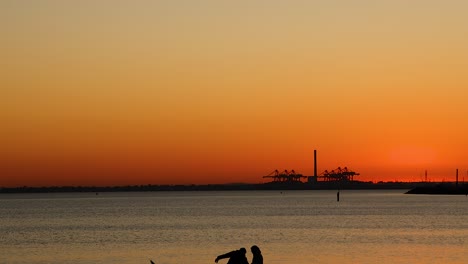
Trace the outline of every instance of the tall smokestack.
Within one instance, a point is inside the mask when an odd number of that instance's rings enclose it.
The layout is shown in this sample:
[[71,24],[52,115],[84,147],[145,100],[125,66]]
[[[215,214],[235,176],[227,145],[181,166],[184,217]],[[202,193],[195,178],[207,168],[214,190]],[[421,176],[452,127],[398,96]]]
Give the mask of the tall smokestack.
[[314,150],[314,177],[317,177],[317,150]]
[[456,169],[456,186],[458,186],[458,169]]

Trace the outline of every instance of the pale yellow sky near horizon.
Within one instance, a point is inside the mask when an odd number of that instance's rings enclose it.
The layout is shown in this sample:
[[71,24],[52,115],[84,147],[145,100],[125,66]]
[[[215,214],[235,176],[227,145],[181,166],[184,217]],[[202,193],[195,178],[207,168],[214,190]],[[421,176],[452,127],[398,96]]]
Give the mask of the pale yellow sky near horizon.
[[455,169],[468,170],[468,163],[464,151],[468,145],[468,110],[464,103],[468,97],[468,1],[189,1],[0,1],[0,120],[1,124],[0,185],[188,183],[260,182],[261,176],[275,169],[294,169],[305,174],[312,174],[312,149],[319,149],[319,171],[345,165],[360,172],[362,180],[421,180],[421,173],[427,168],[434,180],[450,180]]

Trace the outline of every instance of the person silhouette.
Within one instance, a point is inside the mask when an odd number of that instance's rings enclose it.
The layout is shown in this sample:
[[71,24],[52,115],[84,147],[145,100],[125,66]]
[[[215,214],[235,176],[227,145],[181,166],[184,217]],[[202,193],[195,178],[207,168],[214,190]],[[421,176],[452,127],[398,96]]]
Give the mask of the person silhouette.
[[253,255],[253,256],[251,264],[263,264],[263,257],[260,250],[258,246],[254,245],[251,247],[251,251]]
[[240,248],[239,250],[235,250],[218,256],[216,257],[215,261],[217,264],[220,259],[229,258],[227,264],[249,264],[245,255],[246,253],[246,249],[244,248]]

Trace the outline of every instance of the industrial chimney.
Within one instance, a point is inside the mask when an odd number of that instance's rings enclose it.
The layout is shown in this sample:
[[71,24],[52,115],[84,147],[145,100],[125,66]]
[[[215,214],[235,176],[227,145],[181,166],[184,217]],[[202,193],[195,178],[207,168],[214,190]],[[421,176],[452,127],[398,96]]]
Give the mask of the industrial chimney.
[[317,180],[317,150],[314,150],[314,176]]

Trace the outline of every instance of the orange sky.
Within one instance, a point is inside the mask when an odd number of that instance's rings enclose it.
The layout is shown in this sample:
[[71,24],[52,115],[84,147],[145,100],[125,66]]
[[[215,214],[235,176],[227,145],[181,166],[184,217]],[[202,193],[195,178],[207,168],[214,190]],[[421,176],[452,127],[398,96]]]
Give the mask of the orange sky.
[[430,180],[454,180],[456,167],[460,169],[460,178],[467,178],[468,162],[465,152],[468,146],[467,100],[468,96],[468,4],[464,1],[384,1],[258,1],[180,1],[45,1],[1,1],[0,6],[0,186],[163,184],[188,184],[246,182],[263,182],[262,176],[274,170],[293,169],[306,175],[313,175],[313,149],[319,150],[319,172],[346,166],[362,174],[358,179],[367,181],[422,180],[427,168]]

